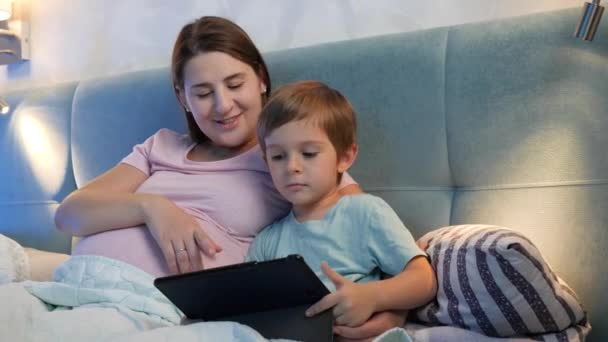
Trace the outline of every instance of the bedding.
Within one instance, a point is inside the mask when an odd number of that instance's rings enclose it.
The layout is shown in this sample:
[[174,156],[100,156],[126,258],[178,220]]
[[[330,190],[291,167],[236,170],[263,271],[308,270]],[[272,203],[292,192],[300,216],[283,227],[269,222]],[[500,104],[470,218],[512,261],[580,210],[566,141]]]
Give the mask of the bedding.
[[0,285],[2,284],[30,279],[30,265],[27,256],[23,247],[13,240],[0,234]]
[[[153,276],[129,264],[101,256],[83,255],[71,257],[55,271],[52,282],[14,281],[0,286],[0,301],[7,310],[0,310],[0,341],[138,341],[177,340],[181,342],[196,341],[268,341],[253,329],[234,322],[202,322],[180,326],[184,316],[164,295],[153,286]],[[404,329],[392,329],[375,340],[382,342],[407,342],[411,341]],[[8,239],[0,235],[0,241],[6,240],[2,247],[8,247]],[[5,265],[19,259],[6,258]],[[18,250],[18,245],[11,244],[11,250]],[[0,253],[7,254],[8,248]]]

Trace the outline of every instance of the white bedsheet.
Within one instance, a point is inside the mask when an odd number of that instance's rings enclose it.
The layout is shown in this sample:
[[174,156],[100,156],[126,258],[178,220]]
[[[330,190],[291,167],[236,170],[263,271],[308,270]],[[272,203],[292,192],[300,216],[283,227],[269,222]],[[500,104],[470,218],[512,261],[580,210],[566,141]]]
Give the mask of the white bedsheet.
[[0,284],[2,284],[29,279],[30,275],[30,265],[25,251],[23,247],[13,240],[0,234]]

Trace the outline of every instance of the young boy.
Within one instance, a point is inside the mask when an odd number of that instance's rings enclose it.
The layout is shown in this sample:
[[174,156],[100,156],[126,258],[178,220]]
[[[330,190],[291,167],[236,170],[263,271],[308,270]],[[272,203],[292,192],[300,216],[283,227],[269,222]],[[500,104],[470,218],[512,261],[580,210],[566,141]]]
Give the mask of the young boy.
[[[249,251],[248,260],[269,260],[299,253],[332,292],[307,310],[306,314],[310,316],[332,308],[336,324],[352,327],[362,325],[375,312],[391,310],[407,310],[424,304],[434,297],[436,289],[435,275],[424,254],[417,246],[411,234],[388,204],[378,197],[367,194],[344,196],[337,191],[341,176],[354,162],[358,149],[355,141],[356,121],[352,106],[339,92],[319,82],[305,81],[287,85],[276,91],[265,106],[258,123],[258,138],[276,188],[293,206],[290,214],[266,228],[256,237]],[[395,277],[380,280],[383,273]]]

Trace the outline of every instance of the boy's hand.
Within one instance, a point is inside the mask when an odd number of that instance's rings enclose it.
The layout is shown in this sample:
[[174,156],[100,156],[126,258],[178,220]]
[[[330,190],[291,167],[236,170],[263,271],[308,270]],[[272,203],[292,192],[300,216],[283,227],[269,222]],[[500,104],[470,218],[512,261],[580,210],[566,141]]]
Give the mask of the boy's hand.
[[328,309],[333,308],[333,313],[335,320],[335,324],[347,326],[351,327],[358,326],[366,322],[375,311],[375,297],[371,287],[366,284],[357,284],[337,273],[324,261],[321,265],[322,272],[335,284],[336,292],[327,295],[322,299],[310,307],[306,312],[307,317],[313,316]]

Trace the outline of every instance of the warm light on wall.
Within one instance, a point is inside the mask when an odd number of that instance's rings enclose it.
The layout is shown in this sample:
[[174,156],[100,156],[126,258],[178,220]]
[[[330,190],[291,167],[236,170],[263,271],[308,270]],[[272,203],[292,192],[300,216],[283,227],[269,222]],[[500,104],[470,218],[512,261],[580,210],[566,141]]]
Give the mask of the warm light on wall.
[[3,21],[7,20],[11,17],[12,9],[12,0],[0,0],[0,21]]
[[15,131],[18,135],[21,148],[28,161],[37,182],[46,193],[56,193],[61,188],[68,164],[68,160],[63,155],[60,151],[64,151],[67,147],[65,142],[59,134],[49,126],[44,124],[42,113],[38,113],[35,108],[27,108],[29,109],[20,111],[14,116]]

